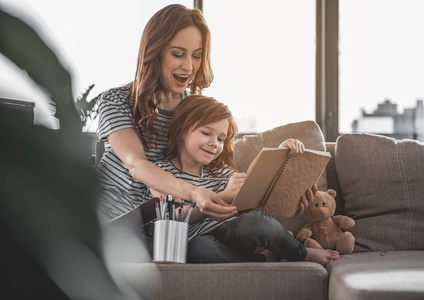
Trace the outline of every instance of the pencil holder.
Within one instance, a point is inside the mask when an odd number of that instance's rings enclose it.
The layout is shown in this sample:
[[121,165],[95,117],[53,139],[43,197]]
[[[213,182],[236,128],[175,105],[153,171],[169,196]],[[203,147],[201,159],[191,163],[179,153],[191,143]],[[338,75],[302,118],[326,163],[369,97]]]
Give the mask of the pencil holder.
[[156,263],[185,263],[186,261],[188,237],[188,223],[184,222],[178,222],[174,220],[157,220],[154,224],[154,234],[153,257],[153,261]]

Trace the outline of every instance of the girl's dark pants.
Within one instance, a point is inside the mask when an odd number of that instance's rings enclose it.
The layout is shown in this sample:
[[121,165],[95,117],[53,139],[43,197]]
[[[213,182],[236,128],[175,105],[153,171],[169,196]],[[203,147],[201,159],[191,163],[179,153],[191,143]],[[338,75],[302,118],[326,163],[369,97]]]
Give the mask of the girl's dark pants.
[[234,219],[224,223],[209,234],[201,235],[191,239],[188,245],[187,263],[221,263],[244,262],[252,262],[265,261],[264,255],[259,254],[255,254],[255,248],[261,247],[273,252],[277,261],[284,259],[290,261],[300,261],[305,260],[307,252],[303,245],[299,242],[276,220],[263,210],[253,210]]

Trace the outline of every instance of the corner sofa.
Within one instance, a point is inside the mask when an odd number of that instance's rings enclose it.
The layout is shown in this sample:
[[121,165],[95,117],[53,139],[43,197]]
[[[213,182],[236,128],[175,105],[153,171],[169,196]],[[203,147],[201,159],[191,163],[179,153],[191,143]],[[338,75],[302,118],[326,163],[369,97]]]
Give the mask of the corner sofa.
[[[318,125],[311,120],[282,126],[258,135],[246,136],[235,143],[235,161],[240,171],[246,171],[249,164],[262,147],[274,147],[287,138],[296,138],[304,142],[306,148],[328,151],[333,155],[318,183],[319,190],[336,189],[337,214],[347,215],[356,220],[356,226],[352,232],[356,240],[354,254],[346,255],[324,267],[316,263],[308,262],[245,263],[223,264],[153,264],[147,255],[129,255],[121,248],[109,259],[110,270],[119,285],[134,296],[144,299],[348,299],[424,299],[424,143],[408,140],[399,141],[382,136],[367,134],[346,134],[339,137],[335,143],[326,143]],[[303,215],[290,218],[279,218],[280,222],[295,234],[307,220]],[[134,236],[126,249],[137,248],[143,254],[143,245]],[[125,226],[124,231],[139,232],[138,226]],[[120,237],[129,235],[119,234]]]

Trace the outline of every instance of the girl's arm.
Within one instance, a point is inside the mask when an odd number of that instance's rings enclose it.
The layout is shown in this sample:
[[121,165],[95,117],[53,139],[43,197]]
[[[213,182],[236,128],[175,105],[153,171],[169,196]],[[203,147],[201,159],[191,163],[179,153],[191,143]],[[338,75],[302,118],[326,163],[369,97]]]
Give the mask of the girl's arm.
[[200,213],[211,218],[219,221],[224,220],[236,214],[236,207],[229,205],[213,192],[204,188],[196,187],[174,177],[170,174],[160,169],[159,167],[147,160],[144,151],[143,146],[134,128],[127,128],[113,132],[108,136],[108,140],[114,151],[127,167],[132,177],[143,183],[162,194],[166,195],[170,194],[175,197],[188,200],[196,203]]

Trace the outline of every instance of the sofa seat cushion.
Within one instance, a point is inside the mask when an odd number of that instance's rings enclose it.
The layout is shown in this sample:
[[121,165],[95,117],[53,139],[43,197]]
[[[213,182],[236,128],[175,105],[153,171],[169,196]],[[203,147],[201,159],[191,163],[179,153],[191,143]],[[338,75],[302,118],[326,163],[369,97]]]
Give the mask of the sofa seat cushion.
[[338,138],[336,144],[335,157],[336,167],[340,185],[345,203],[345,214],[355,219],[356,225],[352,232],[356,240],[355,251],[400,250],[424,250],[424,144],[416,141],[408,140],[397,140],[383,136],[368,134],[345,134]]
[[113,264],[112,273],[118,282],[131,288],[143,299],[260,299],[327,299],[327,293],[328,275],[326,269],[317,263],[307,262],[283,262],[279,263],[244,263],[222,264],[175,264],[171,265],[163,264],[143,263]]
[[350,255],[346,255],[333,262],[328,265],[327,269],[329,273],[329,299],[357,300],[360,299],[382,299],[386,300],[395,299],[424,299],[424,251],[387,251],[383,257],[381,250],[377,252],[368,252],[354,253]]
[[[284,141],[291,138],[301,140],[307,149],[325,151],[326,147],[323,134],[317,123],[313,121],[303,121],[301,122],[291,123],[277,127],[273,129],[254,135],[245,135],[243,138],[236,141],[234,149],[234,161],[237,167],[240,172],[246,172],[250,164],[263,147],[277,147]],[[276,217],[278,221],[284,225],[286,229],[292,231],[295,235],[302,226],[309,221],[303,214],[302,216],[286,217]],[[327,190],[327,174],[325,169],[317,183],[319,190]]]

